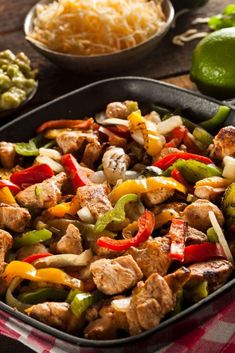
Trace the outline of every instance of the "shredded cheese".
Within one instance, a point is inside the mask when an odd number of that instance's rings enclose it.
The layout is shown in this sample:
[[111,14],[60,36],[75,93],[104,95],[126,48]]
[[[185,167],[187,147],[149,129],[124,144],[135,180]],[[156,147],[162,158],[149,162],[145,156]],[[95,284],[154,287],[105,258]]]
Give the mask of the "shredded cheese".
[[36,7],[36,16],[34,22],[34,30],[27,38],[38,41],[53,50],[60,52],[79,55],[94,55],[111,53],[135,46],[146,40],[157,32],[165,22],[165,16],[162,10],[161,0],[64,0],[58,0],[48,4],[38,4]]

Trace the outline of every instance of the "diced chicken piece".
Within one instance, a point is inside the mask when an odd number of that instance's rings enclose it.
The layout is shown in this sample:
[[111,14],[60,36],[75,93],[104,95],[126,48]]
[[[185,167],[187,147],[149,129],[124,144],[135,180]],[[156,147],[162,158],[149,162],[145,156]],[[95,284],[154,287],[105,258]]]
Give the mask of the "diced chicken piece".
[[108,104],[106,108],[105,114],[107,118],[119,118],[124,119],[128,116],[129,112],[129,111],[125,103],[119,102],[112,102]]
[[0,275],[2,274],[5,268],[5,257],[8,251],[12,246],[13,244],[13,239],[10,233],[0,229]]
[[102,302],[98,303],[99,306],[93,306],[89,308],[86,313],[86,318],[90,322],[84,330],[84,334],[85,338],[100,340],[105,339],[113,339],[117,338],[118,334],[118,330],[124,330],[128,332],[128,325],[126,316],[125,312],[119,311],[114,308],[110,303],[109,299],[106,304],[102,306]]
[[233,126],[228,126],[221,129],[220,129],[219,133],[215,136],[213,143],[214,141],[214,143],[211,150],[211,154],[212,158],[221,159],[222,159],[226,156],[230,156],[235,157],[235,127]]
[[60,253],[75,254],[80,255],[83,251],[82,240],[79,229],[72,224],[69,224],[69,225],[64,236],[58,241],[57,246],[57,252]]
[[94,279],[94,281],[98,289],[104,293],[109,295],[122,293],[124,291],[135,286],[137,282],[141,279],[143,275],[139,267],[130,254],[125,256],[121,256],[115,259],[101,259],[97,260],[91,264],[90,269]]
[[169,256],[170,240],[165,237],[158,237],[154,239],[146,241],[138,247],[132,247],[126,252],[131,255],[137,263],[143,273],[145,277],[147,277],[156,272],[162,276],[166,274],[171,263],[171,260]]
[[133,292],[131,302],[129,307],[126,313],[129,327],[129,331],[131,335],[136,335],[144,331],[154,327],[158,325],[163,317],[170,311],[174,308],[175,304],[175,296],[172,292],[166,281],[158,273],[153,273],[146,281],[143,285],[141,282]]
[[63,154],[77,152],[82,146],[84,142],[91,143],[95,143],[99,144],[97,136],[92,133],[86,133],[79,131],[67,131],[63,132],[57,136],[56,141],[58,145],[61,149],[63,153]]
[[18,250],[17,250],[16,254],[16,258],[17,260],[21,260],[25,258],[34,254],[43,253],[47,253],[48,251],[48,250],[44,245],[40,243],[36,243],[31,245],[22,247]]
[[221,195],[225,190],[225,188],[215,188],[211,186],[203,185],[205,186],[199,186],[195,188],[194,195],[199,198],[201,199],[205,199],[213,202],[218,200]]
[[200,244],[204,242],[208,241],[208,238],[206,234],[196,229],[189,226],[188,225],[188,229],[186,235],[186,240],[185,238],[186,245],[196,244]]
[[100,156],[102,151],[102,147],[100,143],[98,141],[94,142],[89,142],[85,148],[82,159],[81,161],[87,166],[90,168],[92,168],[94,167],[94,163],[98,160]]
[[170,209],[175,211],[179,213],[183,211],[187,205],[186,203],[182,202],[168,202],[170,203],[165,203],[158,205],[157,205],[153,208],[153,212],[155,215],[160,213],[163,209]]
[[28,210],[24,208],[16,206],[17,205],[12,205],[1,203],[0,204],[0,228],[5,228],[5,227],[13,231],[18,232],[20,233],[24,231],[25,227],[29,224],[31,217],[31,216]]
[[104,154],[102,159],[102,163],[104,171],[104,173],[107,179],[110,184],[115,185],[118,179],[124,179],[126,172],[127,169],[130,162],[130,158],[129,157],[122,148],[118,147],[110,147]]
[[61,197],[61,190],[67,178],[66,173],[62,172],[54,176],[45,180],[41,183],[34,184],[21,191],[16,195],[16,199],[20,205],[27,207],[38,208],[48,208],[56,205],[60,201]]
[[208,213],[209,211],[213,211],[220,225],[222,226],[224,222],[224,218],[222,213],[218,207],[212,203],[207,200],[201,199],[199,199],[186,207],[183,212],[182,215],[183,219],[185,219],[188,223],[188,225],[204,232],[209,228],[211,227],[211,224]]
[[54,302],[46,302],[37,304],[30,307],[27,311],[28,315],[33,318],[38,320],[51,326],[62,330],[66,332],[73,332],[78,330],[84,322],[83,318],[78,318],[74,316],[70,309],[70,305],[68,303]]
[[175,153],[182,153],[184,152],[178,149],[179,148],[171,147],[164,147],[161,151],[160,155],[158,159],[164,158],[165,157],[170,154]]
[[190,272],[191,272],[189,280],[186,286],[191,287],[197,285],[198,283],[206,280],[208,283],[208,289],[210,293],[214,291],[224,284],[233,272],[233,265],[229,261],[220,259],[210,261],[192,264],[189,268]]
[[7,142],[2,141],[1,143],[0,141],[0,160],[3,167],[9,169],[13,168],[15,163],[15,157],[16,153],[15,151],[15,147],[13,143]]
[[96,220],[102,215],[113,208],[107,196],[105,188],[103,185],[88,185],[90,186],[85,186],[77,188],[77,198],[81,208],[83,207],[87,207],[92,215]]
[[131,335],[136,335],[144,331],[152,328],[158,325],[163,317],[170,311],[174,309],[177,291],[182,287],[189,278],[190,272],[186,268],[182,268],[171,274],[163,278],[163,277],[156,273],[149,276],[145,283],[141,282],[138,284],[137,288],[133,290],[131,301],[126,313],[129,327],[129,331]]
[[148,207],[150,208],[154,206],[162,203],[174,195],[174,190],[167,188],[163,187],[154,191],[143,194],[143,200],[147,206]]

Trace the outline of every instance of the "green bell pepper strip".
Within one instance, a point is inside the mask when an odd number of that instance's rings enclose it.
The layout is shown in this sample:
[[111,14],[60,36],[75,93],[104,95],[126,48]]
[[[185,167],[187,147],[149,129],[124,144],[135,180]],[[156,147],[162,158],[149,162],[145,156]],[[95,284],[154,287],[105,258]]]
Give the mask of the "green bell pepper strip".
[[80,291],[76,289],[71,289],[68,296],[67,295],[66,302],[70,303],[70,308],[73,313],[76,317],[80,317],[83,312],[87,310],[87,308],[99,300],[103,297],[102,293],[96,291],[92,293],[84,292]]
[[207,281],[204,281],[191,288],[184,289],[183,295],[185,300],[190,303],[195,303],[207,297],[209,293],[208,292],[208,286]]
[[213,227],[212,227],[208,229],[207,232],[207,237],[209,242],[213,243],[217,243],[219,242],[218,237]]
[[39,150],[36,145],[34,141],[33,142],[33,138],[31,141],[30,139],[28,143],[23,142],[17,143],[15,145],[15,150],[17,154],[24,156],[35,156],[39,155]]
[[221,126],[227,117],[231,110],[232,109],[227,106],[225,106],[221,105],[218,110],[216,114],[211,118],[207,120],[200,123],[199,125],[210,132],[214,132],[215,130]]
[[222,172],[219,168],[212,164],[205,164],[196,160],[184,160],[178,159],[174,164],[165,171],[164,170],[163,176],[170,176],[172,172],[175,168],[181,172],[186,180],[191,183],[195,183],[200,180],[208,177],[217,176],[221,176]]
[[56,301],[64,301],[68,295],[68,291],[61,289],[60,289],[48,287],[44,288],[40,288],[32,291],[22,293],[16,298],[23,303],[30,304],[36,304],[51,300]]
[[31,245],[36,243],[45,241],[51,239],[52,235],[52,232],[47,229],[42,229],[38,230],[33,230],[22,234],[22,236],[18,236],[14,238],[14,248],[19,248],[19,247]]
[[230,226],[233,224],[235,224],[235,182],[233,182],[233,183],[229,185],[224,194],[222,201],[222,206],[226,221],[226,224]]
[[213,144],[213,136],[211,134],[201,127],[197,126],[193,131],[193,135],[197,143],[198,142],[203,146],[201,147],[207,148],[212,142]]
[[122,223],[125,219],[125,205],[130,202],[134,202],[138,200],[138,196],[135,194],[129,194],[122,196],[117,202],[114,208],[106,213],[98,219],[95,225],[94,232],[99,233],[103,231],[106,227],[107,225],[113,221],[117,223]]
[[184,298],[183,295],[184,292],[183,289],[181,289],[177,292],[176,297],[176,303],[174,309],[169,313],[169,317],[173,317],[174,316],[182,311],[183,301]]

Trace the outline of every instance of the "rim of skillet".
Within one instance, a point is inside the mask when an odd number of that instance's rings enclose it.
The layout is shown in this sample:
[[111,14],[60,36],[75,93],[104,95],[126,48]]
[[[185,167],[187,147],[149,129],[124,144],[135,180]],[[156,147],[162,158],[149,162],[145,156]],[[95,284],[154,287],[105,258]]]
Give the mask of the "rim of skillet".
[[[128,337],[110,340],[91,340],[69,334],[29,317],[26,314],[16,311],[5,303],[0,300],[0,309],[1,309],[11,314],[15,317],[34,327],[54,336],[69,342],[88,347],[117,347],[126,343],[136,342],[147,336],[150,336],[158,331],[160,331],[175,322],[179,321],[200,308],[205,306],[219,296],[235,287],[235,278],[233,278],[217,290],[204,299],[186,309],[172,317],[164,321],[157,326],[143,332],[135,336]],[[149,78],[138,76],[122,76],[100,80],[84,86],[65,94],[34,109],[24,114],[4,125],[0,129],[0,133],[9,128],[17,122],[23,121],[25,117],[36,112],[42,108],[45,108],[53,103],[55,103],[77,93],[88,90],[90,88],[110,82],[121,81],[138,81],[149,82],[168,87],[181,92],[187,93],[188,95],[195,96],[220,105],[227,103],[224,101],[222,102],[213,98],[203,95],[199,93],[190,91],[186,89],[178,87],[174,85]],[[235,109],[231,108],[231,112],[235,113]]]

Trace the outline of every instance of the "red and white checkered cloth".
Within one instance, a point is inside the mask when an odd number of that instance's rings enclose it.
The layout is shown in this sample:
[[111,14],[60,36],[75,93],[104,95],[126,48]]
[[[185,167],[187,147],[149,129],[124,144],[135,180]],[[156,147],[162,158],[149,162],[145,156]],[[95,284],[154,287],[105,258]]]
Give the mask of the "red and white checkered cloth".
[[[174,342],[157,351],[156,353],[188,353],[190,350],[190,353],[235,353],[235,301],[226,307],[215,316],[189,333],[181,337]],[[36,352],[41,353],[97,353],[97,348],[85,348],[63,341],[23,323],[6,313],[0,310],[0,333],[21,342],[32,349]],[[147,353],[148,350],[146,346],[143,351],[138,342],[139,352],[143,353]],[[116,352],[115,348],[106,348],[103,352]],[[136,352],[137,347],[132,346]]]

